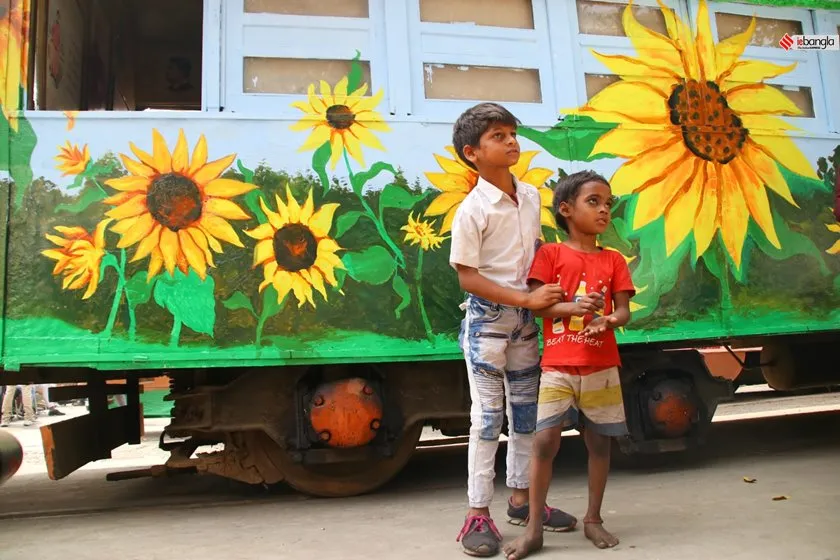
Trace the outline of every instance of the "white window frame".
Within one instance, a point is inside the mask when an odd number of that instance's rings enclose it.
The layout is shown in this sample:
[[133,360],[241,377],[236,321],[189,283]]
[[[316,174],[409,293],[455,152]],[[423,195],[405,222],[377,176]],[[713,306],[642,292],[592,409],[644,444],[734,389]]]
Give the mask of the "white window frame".
[[[825,92],[835,92],[833,95],[827,95],[826,100],[828,107],[828,128],[830,132],[840,133],[840,96],[836,92],[840,92],[840,51],[820,51],[818,55]],[[840,24],[840,12],[816,11],[814,17],[815,21],[816,33],[823,35],[837,35]]]
[[[766,84],[772,85],[810,87],[812,100],[814,108],[814,117],[780,117],[791,124],[811,133],[825,133],[828,129],[826,103],[820,69],[820,62],[816,51],[802,51],[792,50],[786,51],[777,44],[772,47],[747,46],[741,59],[755,59],[786,66],[796,62],[798,66],[792,71],[772,79],[765,80]],[[716,42],[719,40],[715,13],[724,13],[784,20],[793,20],[801,22],[803,34],[814,34],[813,11],[806,9],[733,4],[707,3],[709,11],[712,31]],[[692,19],[692,26],[696,25],[699,3],[695,0],[691,0],[689,7]]]
[[557,119],[557,111],[546,0],[531,0],[534,23],[534,29],[507,28],[460,23],[443,23],[423,22],[420,18],[420,0],[388,0],[388,2],[407,2],[408,36],[410,68],[409,92],[405,96],[411,101],[404,114],[411,120],[422,120],[426,122],[454,122],[464,110],[486,99],[464,100],[425,99],[425,64],[438,64],[536,69],[539,74],[542,101],[538,103],[516,102],[501,102],[526,125],[543,125]]
[[[372,82],[369,91],[372,95],[382,89],[388,97],[388,73],[385,44],[385,0],[369,0],[369,18],[362,18],[244,13],[244,0],[224,0],[223,5],[223,79],[222,106],[225,112],[257,114],[261,116],[297,118],[301,112],[289,105],[293,102],[306,99],[306,95],[289,94],[243,93],[244,61],[246,57],[266,57],[333,60],[351,60],[359,50],[362,60],[369,62]],[[389,99],[383,99],[383,106],[389,106]]]
[[[557,3],[562,5],[554,6],[556,13],[553,19],[564,22],[565,32],[570,37],[573,56],[575,83],[574,97],[562,107],[572,107],[584,105],[588,101],[585,74],[603,74],[612,75],[613,73],[590,52],[594,50],[602,54],[623,55],[637,58],[638,54],[628,37],[579,33],[579,24],[576,0],[568,0],[568,2]],[[675,11],[676,16],[686,21],[688,12],[683,1],[677,0],[664,0],[665,5]],[[634,0],[634,6],[660,8],[656,0]],[[618,4],[628,4],[627,0],[603,0]],[[559,53],[558,64],[567,57]],[[557,33],[564,33],[563,29],[558,24]]]

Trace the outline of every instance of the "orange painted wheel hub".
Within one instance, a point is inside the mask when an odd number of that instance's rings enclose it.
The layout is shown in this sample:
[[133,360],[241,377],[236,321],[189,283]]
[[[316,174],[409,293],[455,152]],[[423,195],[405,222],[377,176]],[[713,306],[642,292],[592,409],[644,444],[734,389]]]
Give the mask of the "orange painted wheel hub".
[[364,379],[352,378],[323,384],[317,388],[310,403],[310,423],[320,441],[329,447],[344,448],[360,447],[370,443],[376,436],[382,422],[382,402],[373,387]]
[[690,397],[690,392],[683,387],[669,382],[665,382],[656,387],[649,402],[649,411],[651,419],[660,433],[666,437],[673,438],[684,436],[692,427],[698,414],[697,406]]

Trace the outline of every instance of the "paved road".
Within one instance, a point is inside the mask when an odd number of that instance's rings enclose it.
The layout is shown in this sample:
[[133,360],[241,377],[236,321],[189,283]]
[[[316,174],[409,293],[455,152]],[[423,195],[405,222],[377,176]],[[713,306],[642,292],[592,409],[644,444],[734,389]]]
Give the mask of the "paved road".
[[[0,557],[69,560],[153,559],[283,559],[290,558],[394,559],[464,558],[454,540],[464,514],[464,447],[422,450],[394,482],[373,495],[343,500],[308,499],[282,487],[266,491],[208,477],[184,477],[165,480],[140,479],[115,483],[104,482],[104,471],[90,468],[59,482],[46,481],[42,473],[21,473],[0,490]],[[664,462],[656,468],[615,471],[608,488],[606,508],[609,526],[622,537],[622,544],[614,551],[597,551],[579,533],[547,536],[548,550],[536,558],[566,557],[629,560],[734,558],[764,560],[840,560],[840,411],[768,419],[764,418],[715,424],[704,452]],[[579,439],[569,437],[558,462],[550,500],[579,515],[585,510],[585,456]],[[499,486],[494,513],[502,522],[505,494]],[[521,529],[499,523],[506,538],[514,537]],[[744,475],[757,479],[753,485],[743,482]],[[753,407],[732,414],[754,414]],[[772,497],[783,495],[789,499],[775,502]]]

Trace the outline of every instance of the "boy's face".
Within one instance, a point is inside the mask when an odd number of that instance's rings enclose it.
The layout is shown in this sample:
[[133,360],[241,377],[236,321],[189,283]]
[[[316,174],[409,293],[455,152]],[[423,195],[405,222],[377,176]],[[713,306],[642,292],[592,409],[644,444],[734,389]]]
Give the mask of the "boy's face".
[[607,228],[611,219],[611,209],[614,203],[614,199],[609,186],[599,181],[590,181],[582,185],[577,197],[572,203],[564,202],[560,204],[559,211],[565,217],[571,228],[575,228],[578,232],[589,235],[595,235],[603,233]]
[[464,154],[468,161],[472,162],[477,168],[509,168],[518,162],[520,155],[520,148],[517,138],[516,127],[499,123],[494,123],[481,135],[478,147],[468,145],[464,147]]

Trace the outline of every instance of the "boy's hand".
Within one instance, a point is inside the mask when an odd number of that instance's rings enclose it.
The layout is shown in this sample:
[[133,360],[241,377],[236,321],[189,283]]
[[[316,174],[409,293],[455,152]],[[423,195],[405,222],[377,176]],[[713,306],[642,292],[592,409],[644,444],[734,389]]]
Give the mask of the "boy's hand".
[[605,307],[604,296],[599,292],[591,292],[573,304],[571,315],[576,316],[582,316],[593,313]]
[[542,309],[563,301],[566,295],[565,290],[556,282],[551,284],[545,284],[527,294],[524,307],[533,310]]
[[611,315],[606,316],[598,317],[589,323],[583,330],[581,334],[587,337],[593,337],[604,333],[609,329],[615,328],[619,319]]

